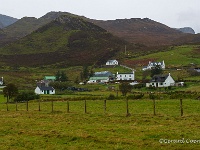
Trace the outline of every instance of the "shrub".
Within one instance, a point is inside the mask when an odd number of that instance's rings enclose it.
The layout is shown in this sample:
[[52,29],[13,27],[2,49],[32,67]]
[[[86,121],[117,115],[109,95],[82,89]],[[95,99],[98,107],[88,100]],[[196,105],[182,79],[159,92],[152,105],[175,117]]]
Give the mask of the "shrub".
[[129,95],[128,94],[127,99],[143,99],[141,98],[145,95],[141,93],[140,94],[134,95]]
[[23,92],[19,94],[15,97],[14,101],[20,102],[25,101],[34,100],[35,99],[39,99],[40,97],[41,96],[37,95],[33,92]]
[[107,99],[109,100],[113,100],[116,99],[115,95],[111,94],[110,94]]

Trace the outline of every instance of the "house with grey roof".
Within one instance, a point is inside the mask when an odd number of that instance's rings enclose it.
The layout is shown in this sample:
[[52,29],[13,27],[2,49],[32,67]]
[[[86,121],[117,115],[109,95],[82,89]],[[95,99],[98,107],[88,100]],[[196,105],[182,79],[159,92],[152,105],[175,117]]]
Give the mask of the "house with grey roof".
[[175,81],[172,77],[170,73],[166,75],[154,75],[150,81],[149,83],[146,83],[146,87],[166,87],[173,86],[175,85]]
[[37,86],[35,90],[35,93],[38,94],[55,94],[55,89],[54,88],[49,86],[50,87],[42,86]]

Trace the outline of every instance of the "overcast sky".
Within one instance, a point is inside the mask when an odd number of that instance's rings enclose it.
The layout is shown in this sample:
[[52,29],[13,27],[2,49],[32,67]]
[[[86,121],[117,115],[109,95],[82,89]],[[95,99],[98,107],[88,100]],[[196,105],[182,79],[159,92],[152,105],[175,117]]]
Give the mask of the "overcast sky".
[[200,33],[200,0],[0,0],[0,14],[11,16],[19,19],[25,16],[32,17],[36,17],[38,18],[42,16],[51,11],[58,11],[69,12],[75,14],[84,16],[92,19],[107,20],[121,19],[128,18],[126,19],[133,18],[149,18],[156,21],[164,24],[170,27],[192,27],[196,33]]

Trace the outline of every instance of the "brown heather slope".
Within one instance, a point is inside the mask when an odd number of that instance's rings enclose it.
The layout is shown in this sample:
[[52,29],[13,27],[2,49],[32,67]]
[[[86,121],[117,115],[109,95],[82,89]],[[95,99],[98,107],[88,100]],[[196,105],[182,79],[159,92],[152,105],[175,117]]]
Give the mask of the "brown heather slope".
[[98,20],[92,20],[94,23],[110,32],[114,35],[115,35],[132,43],[141,43],[149,46],[164,45],[171,45],[176,43],[176,40],[187,34],[183,33],[160,23],[147,18],[142,19],[138,18],[133,18],[131,19],[121,19],[104,21]]

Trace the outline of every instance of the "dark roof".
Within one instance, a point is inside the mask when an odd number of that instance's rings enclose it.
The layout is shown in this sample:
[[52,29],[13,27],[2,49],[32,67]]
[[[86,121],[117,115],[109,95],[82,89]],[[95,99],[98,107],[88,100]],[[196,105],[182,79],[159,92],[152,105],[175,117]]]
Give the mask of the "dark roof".
[[168,74],[166,75],[154,75],[151,80],[150,82],[165,82],[165,81],[169,75]]
[[111,72],[107,71],[104,71],[100,72],[95,72],[93,76],[94,77],[108,77],[113,75]]
[[49,87],[43,86],[38,88],[40,88],[40,90],[54,90],[54,88],[53,87]]

